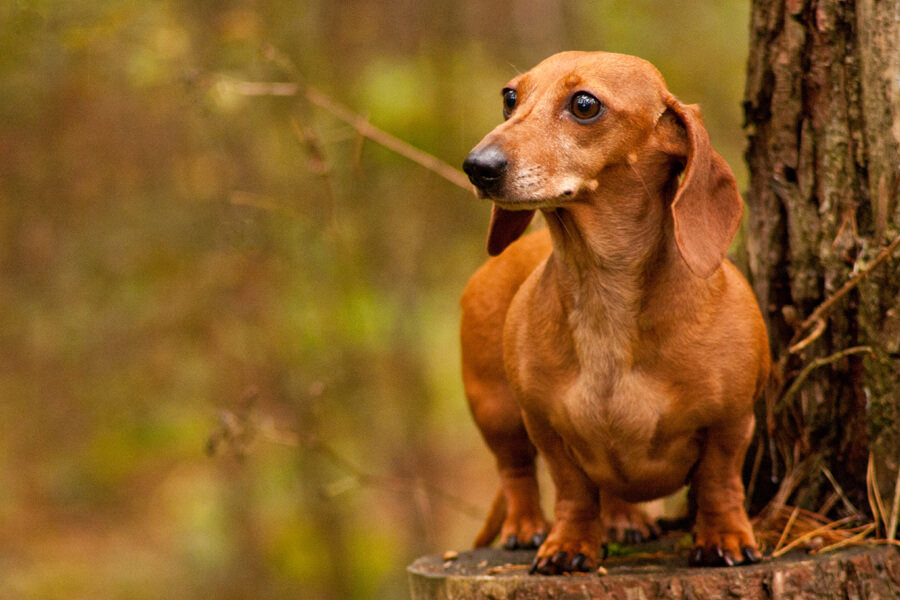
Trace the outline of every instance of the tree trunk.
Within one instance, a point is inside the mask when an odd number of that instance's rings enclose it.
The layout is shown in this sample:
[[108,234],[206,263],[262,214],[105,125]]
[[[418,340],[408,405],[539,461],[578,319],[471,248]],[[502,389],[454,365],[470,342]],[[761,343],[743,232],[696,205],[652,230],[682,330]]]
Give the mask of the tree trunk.
[[[897,257],[886,258],[827,311],[821,323],[798,325],[855,274],[865,269],[900,232],[898,193],[900,166],[900,0],[755,0],[752,8],[748,73],[744,104],[751,180],[747,199],[750,217],[748,237],[753,285],[768,322],[773,349],[783,379],[780,402],[770,396],[759,414],[760,432],[756,468],[753,503],[759,508],[782,483],[785,496],[797,484],[791,501],[818,509],[824,504],[868,510],[866,474],[871,451],[889,512],[900,451],[900,278]],[[796,343],[810,338],[814,340],[800,350]]]

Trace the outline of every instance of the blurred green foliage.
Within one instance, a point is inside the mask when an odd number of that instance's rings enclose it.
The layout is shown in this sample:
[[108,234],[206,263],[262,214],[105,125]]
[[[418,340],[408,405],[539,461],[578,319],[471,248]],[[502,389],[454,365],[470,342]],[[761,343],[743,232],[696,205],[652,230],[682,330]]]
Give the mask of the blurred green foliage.
[[[714,143],[744,179],[739,105],[746,52],[747,2],[638,2],[425,0],[255,1],[12,0],[0,6],[0,528],[0,598],[406,598],[405,565],[419,554],[466,547],[481,523],[469,513],[485,511],[496,486],[491,460],[469,420],[458,375],[457,294],[482,259],[488,207],[422,167],[358,137],[351,127],[293,97],[250,97],[235,92],[233,81],[305,81],[369,119],[372,123],[455,165],[500,119],[500,89],[509,78],[559,49],[601,49],[639,54],[657,64],[681,100],[701,103]],[[290,121],[308,129],[325,152],[326,165],[314,163]],[[214,432],[219,443],[213,459],[202,451]]]

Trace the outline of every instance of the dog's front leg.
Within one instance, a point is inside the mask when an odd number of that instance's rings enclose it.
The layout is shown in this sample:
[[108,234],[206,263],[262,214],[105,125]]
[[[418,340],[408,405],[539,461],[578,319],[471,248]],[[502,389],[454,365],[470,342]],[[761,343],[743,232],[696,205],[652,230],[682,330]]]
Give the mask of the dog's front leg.
[[534,442],[547,462],[549,471],[556,487],[555,521],[546,540],[539,548],[530,572],[550,575],[567,572],[592,570],[596,566],[597,555],[603,541],[600,516],[599,489],[573,460],[562,440],[542,419],[528,419],[526,414],[526,424]]
[[720,427],[709,427],[702,455],[694,473],[691,484],[696,495],[697,511],[695,526],[695,539],[689,562],[695,566],[731,566],[736,564],[758,562],[761,557],[750,522],[744,507],[744,489],[741,477],[741,470],[753,429],[753,416],[735,423]]

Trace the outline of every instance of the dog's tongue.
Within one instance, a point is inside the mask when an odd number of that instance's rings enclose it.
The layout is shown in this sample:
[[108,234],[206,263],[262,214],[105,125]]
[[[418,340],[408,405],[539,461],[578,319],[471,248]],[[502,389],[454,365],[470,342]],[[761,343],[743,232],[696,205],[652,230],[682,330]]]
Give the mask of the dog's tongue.
[[501,208],[494,204],[492,210],[487,242],[488,253],[492,256],[497,256],[524,233],[533,218],[535,211],[531,210],[514,211]]

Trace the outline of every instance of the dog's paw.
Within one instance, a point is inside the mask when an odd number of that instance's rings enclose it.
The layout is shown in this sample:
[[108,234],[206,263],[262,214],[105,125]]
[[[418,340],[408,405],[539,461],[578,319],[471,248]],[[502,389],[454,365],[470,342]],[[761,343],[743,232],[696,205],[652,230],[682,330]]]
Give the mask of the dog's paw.
[[518,515],[508,515],[503,524],[500,535],[500,542],[503,548],[508,550],[523,549],[535,549],[540,547],[546,539],[550,526],[539,510],[536,514]]
[[535,574],[552,575],[570,572],[587,572],[596,568],[598,551],[601,545],[600,523],[599,519],[575,520],[561,518],[554,525],[546,541],[541,545],[531,566],[530,573]]
[[579,543],[546,543],[541,546],[528,572],[532,574],[553,575],[572,572],[588,572],[596,568],[596,549],[589,543]]
[[601,512],[604,530],[606,532],[608,541],[629,544],[634,544],[658,538],[662,533],[660,528],[653,519],[651,519],[640,505],[625,502],[620,500],[612,501],[604,498]]
[[762,557],[752,536],[745,533],[716,533],[710,532],[696,535],[694,544],[689,557],[689,566],[727,567],[745,564],[751,564],[758,563]]

